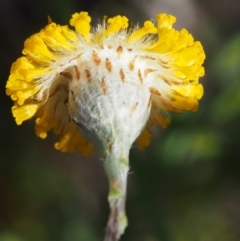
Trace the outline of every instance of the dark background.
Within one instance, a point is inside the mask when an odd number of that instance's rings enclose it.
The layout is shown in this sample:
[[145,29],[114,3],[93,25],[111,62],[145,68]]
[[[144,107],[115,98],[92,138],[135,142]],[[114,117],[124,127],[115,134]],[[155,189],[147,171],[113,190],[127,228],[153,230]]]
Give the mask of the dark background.
[[0,163],[0,241],[101,241],[109,213],[107,200],[108,184],[103,170],[101,158],[97,150],[92,158],[82,157],[80,153],[64,154],[54,150],[53,144],[56,138],[50,134],[46,141],[35,137],[33,121],[24,122],[21,126],[17,126],[11,113],[12,101],[5,94],[5,87],[11,65],[21,54],[24,40],[47,24],[47,14],[56,22],[63,25],[68,24],[72,14],[83,10],[89,12],[95,23],[105,15],[111,16],[118,14],[126,15],[133,22],[141,23],[146,19],[154,18],[157,13],[166,12],[177,16],[176,28],[186,28],[203,44],[207,57],[205,62],[206,76],[200,80],[204,84],[205,93],[197,113],[171,114],[172,122],[166,130],[156,129],[151,145],[141,152],[134,146],[131,151],[130,158],[131,173],[129,177],[127,207],[129,225],[121,241],[240,241],[240,235],[240,124],[240,0],[234,0],[142,0],[123,1],[91,0],[86,1],[68,0],[43,0],[39,1],[17,0],[0,0],[0,66],[1,80]]

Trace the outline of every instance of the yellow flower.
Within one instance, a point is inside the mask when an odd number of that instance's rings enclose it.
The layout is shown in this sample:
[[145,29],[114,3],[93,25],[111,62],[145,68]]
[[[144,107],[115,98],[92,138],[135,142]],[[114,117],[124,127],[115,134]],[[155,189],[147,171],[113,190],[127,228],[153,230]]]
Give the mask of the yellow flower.
[[198,101],[203,95],[203,87],[197,80],[205,74],[202,66],[205,56],[202,46],[184,29],[178,31],[171,27],[176,19],[172,15],[158,14],[156,27],[152,21],[146,21],[142,27],[128,28],[128,18],[120,16],[110,18],[95,28],[90,26],[91,18],[86,12],[72,14],[70,25],[75,27],[75,31],[66,26],[61,26],[51,22],[42,30],[25,41],[23,52],[24,57],[20,57],[12,66],[10,75],[6,87],[6,92],[14,102],[12,112],[18,126],[24,121],[34,117],[36,122],[36,132],[39,137],[46,138],[48,131],[52,130],[61,139],[54,145],[57,149],[67,153],[77,150],[86,155],[91,155],[93,144],[97,146],[105,153],[110,152],[116,138],[122,138],[130,145],[138,137],[139,147],[143,148],[149,144],[152,135],[150,127],[154,125],[158,125],[165,128],[169,122],[167,112],[196,111],[198,107]]
[[31,118],[35,118],[37,136],[44,139],[51,130],[61,139],[55,144],[55,148],[64,152],[70,152],[78,150],[85,155],[91,155],[94,144],[104,155],[104,165],[109,181],[109,193],[108,198],[111,211],[106,230],[105,240],[112,240],[117,241],[124,232],[127,222],[125,211],[126,186],[129,167],[128,162],[129,151],[133,142],[137,139],[139,148],[143,148],[149,144],[152,133],[150,129],[154,124],[166,128],[170,121],[167,112],[196,111],[198,107],[198,100],[203,96],[203,87],[197,80],[205,74],[202,66],[205,56],[202,46],[184,29],[177,31],[171,27],[176,20],[172,15],[160,14],[156,16],[157,24],[147,20],[142,27],[128,27],[128,19],[124,16],[116,16],[112,18],[106,19],[95,28],[91,27],[91,17],[85,12],[72,14],[70,25],[74,27],[75,31],[66,26],[61,26],[51,22],[43,29],[26,40],[24,45],[23,54],[12,66],[10,75],[6,87],[6,92],[14,102],[12,112],[18,125]]

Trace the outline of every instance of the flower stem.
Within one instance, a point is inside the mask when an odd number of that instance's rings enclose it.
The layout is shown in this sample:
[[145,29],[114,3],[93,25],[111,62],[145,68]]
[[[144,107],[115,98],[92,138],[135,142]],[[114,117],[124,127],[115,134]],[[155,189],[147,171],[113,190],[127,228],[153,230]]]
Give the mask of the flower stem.
[[106,157],[104,161],[104,165],[109,181],[109,192],[108,199],[110,207],[110,213],[107,225],[106,230],[104,241],[118,241],[124,232],[127,225],[127,218],[125,212],[126,189],[127,185],[127,176],[129,168],[128,165],[128,150],[126,154],[119,156],[121,157],[115,155],[114,150]]
[[125,196],[122,196],[115,202],[111,204],[110,205],[111,211],[107,225],[106,230],[104,241],[118,241],[124,232],[127,225],[127,219],[125,213]]

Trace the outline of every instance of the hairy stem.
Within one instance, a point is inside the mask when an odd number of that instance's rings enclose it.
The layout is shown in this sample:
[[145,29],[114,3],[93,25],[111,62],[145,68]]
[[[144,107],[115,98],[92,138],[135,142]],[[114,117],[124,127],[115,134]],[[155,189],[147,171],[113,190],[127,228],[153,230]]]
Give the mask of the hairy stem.
[[112,153],[106,157],[104,164],[107,175],[109,179],[109,192],[108,199],[110,207],[110,213],[107,225],[106,230],[104,241],[118,241],[124,232],[127,225],[127,218],[125,212],[126,189],[127,185],[127,176],[129,167],[128,166],[128,155],[123,155],[120,157],[118,157]]
[[108,221],[106,229],[106,233],[105,236],[104,241],[118,241],[124,232],[127,225],[127,219],[125,213],[125,196],[121,197],[113,203],[112,202],[111,208],[111,212]]

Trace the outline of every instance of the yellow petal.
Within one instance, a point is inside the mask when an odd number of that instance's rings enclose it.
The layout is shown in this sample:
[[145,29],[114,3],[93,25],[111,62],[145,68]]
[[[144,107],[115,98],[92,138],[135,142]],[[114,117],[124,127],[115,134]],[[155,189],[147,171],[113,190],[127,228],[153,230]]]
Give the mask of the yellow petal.
[[12,111],[13,115],[15,118],[17,125],[21,125],[23,121],[24,121],[33,117],[36,112],[38,108],[38,105],[36,104],[28,104],[26,105],[20,106],[16,106],[16,105],[12,107]]
[[128,41],[128,42],[132,42],[131,41],[140,39],[144,36],[148,34],[153,34],[157,33],[157,29],[154,24],[150,21],[146,21],[144,24],[144,26],[142,28],[138,29],[129,36]]
[[76,31],[83,36],[87,40],[89,40],[89,33],[91,28],[90,24],[91,20],[91,18],[88,14],[87,12],[79,12],[81,13],[76,13],[72,15],[72,17],[70,21],[70,25],[75,27]]
[[122,16],[118,15],[118,16],[111,18],[108,19],[108,23],[109,25],[104,35],[105,36],[107,36],[117,33],[119,30],[124,29],[128,27],[128,19],[124,16]]

